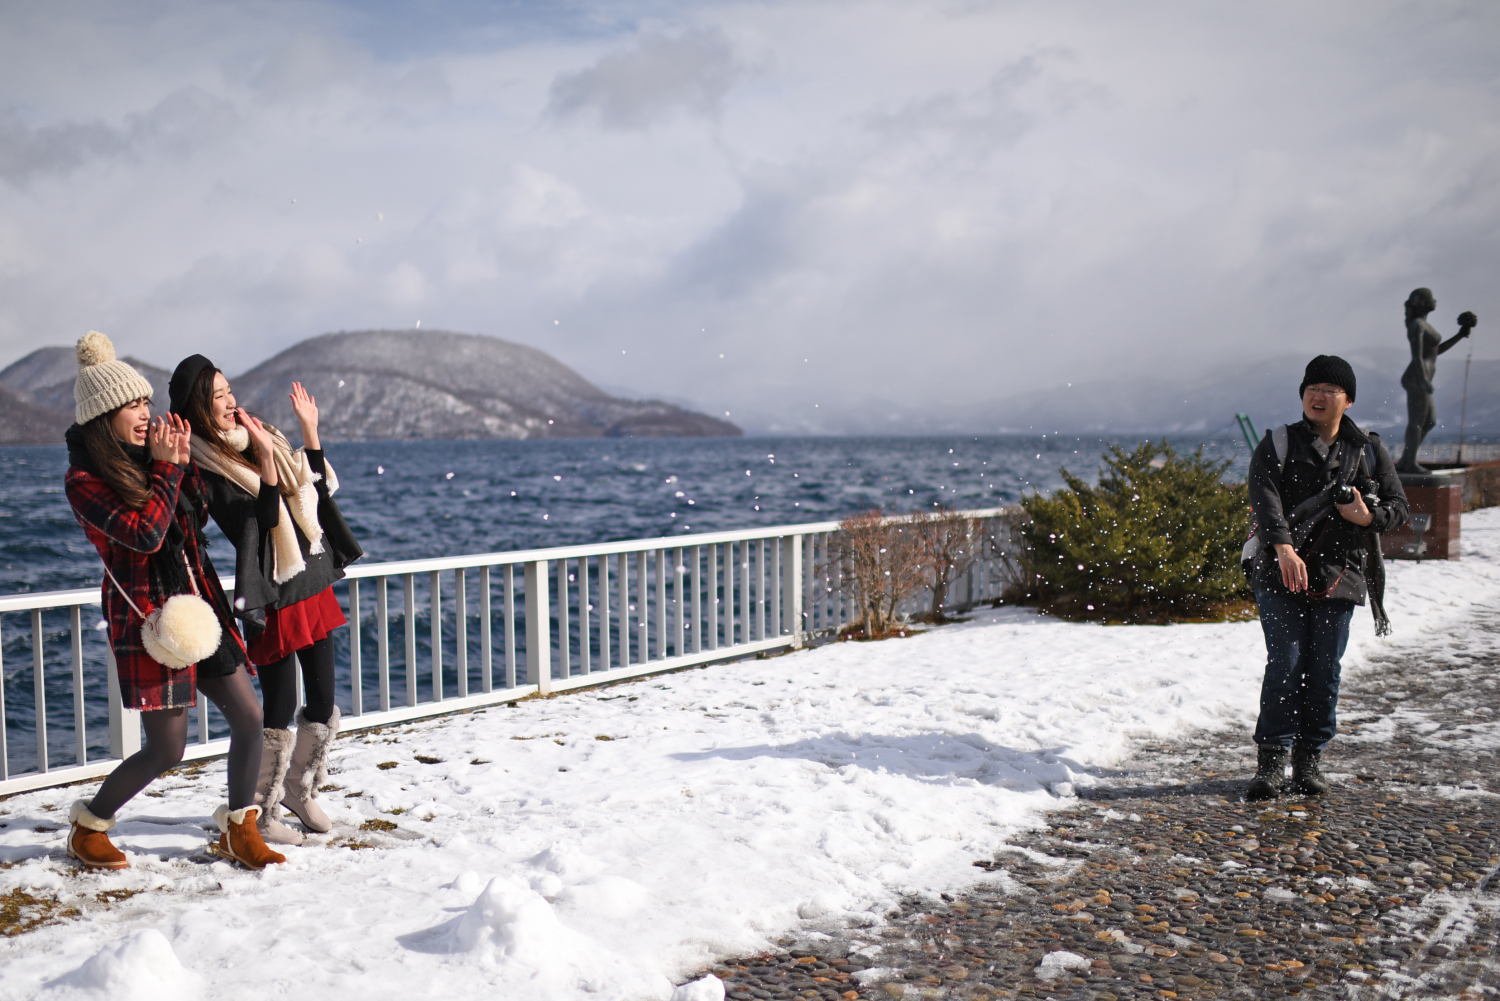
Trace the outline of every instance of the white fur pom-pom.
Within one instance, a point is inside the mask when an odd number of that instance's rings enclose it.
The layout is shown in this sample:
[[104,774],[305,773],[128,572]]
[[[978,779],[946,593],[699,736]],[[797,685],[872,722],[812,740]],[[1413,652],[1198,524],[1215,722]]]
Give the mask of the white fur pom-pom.
[[116,354],[112,343],[106,335],[97,331],[90,331],[77,342],[76,350],[79,367],[88,367],[115,360]]
[[154,618],[143,623],[142,634],[143,646],[152,658],[171,669],[178,670],[199,662],[217,651],[222,637],[222,628],[216,615],[209,603],[194,595],[175,595],[168,599]]

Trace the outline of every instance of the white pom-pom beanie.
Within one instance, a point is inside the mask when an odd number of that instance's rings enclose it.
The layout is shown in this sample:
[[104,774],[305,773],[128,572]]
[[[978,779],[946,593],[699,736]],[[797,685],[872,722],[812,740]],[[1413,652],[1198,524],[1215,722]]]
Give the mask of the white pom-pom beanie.
[[90,331],[77,342],[76,348],[79,370],[75,386],[75,418],[79,425],[139,398],[150,398],[153,394],[152,385],[130,365],[116,359],[114,347],[106,335],[97,331]]

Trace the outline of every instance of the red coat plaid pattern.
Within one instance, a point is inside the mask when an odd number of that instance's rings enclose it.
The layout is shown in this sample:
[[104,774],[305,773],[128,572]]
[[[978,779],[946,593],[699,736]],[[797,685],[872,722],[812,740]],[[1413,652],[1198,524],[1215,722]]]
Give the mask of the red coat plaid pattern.
[[[105,480],[78,467],[70,467],[65,477],[65,491],[76,517],[108,568],[144,615],[159,607],[169,596],[153,592],[148,557],[161,547],[172,519],[176,516],[186,535],[185,551],[206,598],[218,613],[223,628],[232,637],[244,659],[243,644],[232,620],[225,615],[228,604],[215,569],[198,544],[199,529],[208,519],[206,491],[195,463],[184,466],[153,460],[148,477],[149,497],[141,510],[131,509]],[[194,706],[196,699],[196,677],[193,665],[176,672],[153,660],[145,650],[140,637],[141,621],[106,576],[101,584],[104,614],[117,664],[123,705],[130,709],[151,710]],[[177,510],[179,490],[191,501],[193,517]]]

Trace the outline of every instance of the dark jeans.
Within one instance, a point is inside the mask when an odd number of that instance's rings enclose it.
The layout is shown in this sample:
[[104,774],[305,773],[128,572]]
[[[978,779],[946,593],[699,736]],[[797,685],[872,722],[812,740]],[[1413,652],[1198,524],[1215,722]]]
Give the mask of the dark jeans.
[[1346,600],[1318,600],[1257,588],[1256,593],[1268,656],[1262,687],[1259,717],[1253,740],[1259,745],[1290,747],[1295,743],[1321,750],[1336,734],[1336,714],[1342,657],[1347,644],[1354,603]]

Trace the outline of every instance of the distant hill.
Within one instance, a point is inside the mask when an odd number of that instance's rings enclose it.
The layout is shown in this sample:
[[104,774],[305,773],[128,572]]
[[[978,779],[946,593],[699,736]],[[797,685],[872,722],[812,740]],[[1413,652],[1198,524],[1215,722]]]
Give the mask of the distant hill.
[[0,382],[0,445],[33,444],[62,444],[63,433],[72,422],[71,415],[63,415],[36,406],[22,394]]
[[[70,347],[44,347],[32,352],[0,372],[0,408],[0,444],[60,444],[64,430],[73,422],[75,404],[74,391],[77,369],[75,348]],[[169,372],[129,356],[123,358],[151,383],[157,400],[166,400]]]
[[[292,380],[301,381],[318,400],[322,415],[319,432],[329,440],[637,437],[722,437],[742,434],[736,425],[665,402],[629,400],[607,394],[543,351],[492,337],[437,331],[366,331],[322,335],[293,346],[231,381],[240,404],[284,428],[296,427],[287,394]],[[30,405],[71,420],[76,363],[72,348],[41,348],[0,372],[0,383]],[[126,357],[153,384],[159,408],[166,403],[169,372]],[[39,440],[57,441],[49,428]]]

